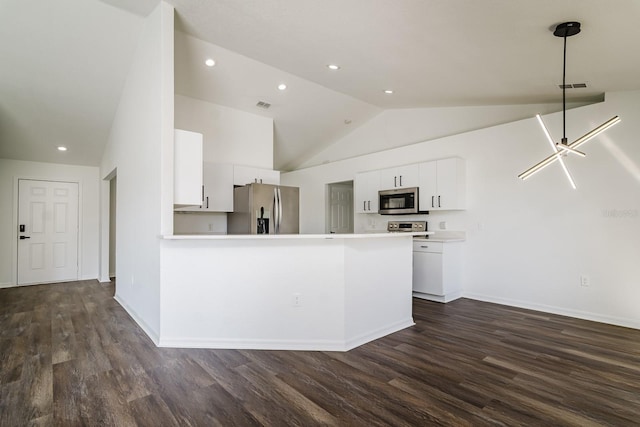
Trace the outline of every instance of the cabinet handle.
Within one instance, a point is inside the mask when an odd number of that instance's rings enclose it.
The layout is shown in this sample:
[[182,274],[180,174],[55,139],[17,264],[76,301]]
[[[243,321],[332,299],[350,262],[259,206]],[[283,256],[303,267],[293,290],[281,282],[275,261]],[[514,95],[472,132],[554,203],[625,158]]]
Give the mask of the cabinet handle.
[[435,196],[432,196],[432,207],[436,207],[434,205],[434,200]]
[[209,206],[209,198],[207,195],[206,200],[206,207],[208,210]]
[[[205,189],[203,184],[202,186],[202,197],[201,199],[204,204],[205,198]],[[202,203],[200,206],[201,210],[202,208]]]
[[363,201],[363,211],[366,211],[366,201]]
[[372,202],[368,201],[368,210],[371,211],[371,203]]
[[397,176],[394,176],[394,187],[397,187]]
[[261,178],[260,181],[261,185],[263,182],[263,180]]
[[439,194],[438,199],[438,207],[441,207],[441,203],[440,201],[441,197]]
[[401,188],[402,186],[402,176],[401,174],[399,178],[400,186]]
[[420,246],[421,248],[425,248],[426,249],[430,247],[428,246]]

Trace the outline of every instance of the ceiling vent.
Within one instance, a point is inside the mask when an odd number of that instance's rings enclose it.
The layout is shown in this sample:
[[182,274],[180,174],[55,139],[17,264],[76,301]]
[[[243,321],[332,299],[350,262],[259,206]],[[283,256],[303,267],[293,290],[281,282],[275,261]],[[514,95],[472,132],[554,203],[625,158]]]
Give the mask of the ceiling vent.
[[587,88],[587,84],[585,83],[577,83],[573,84],[566,84],[564,85],[560,84],[557,86],[561,89],[570,89]]
[[258,107],[264,109],[269,109],[271,106],[271,104],[263,101],[258,101],[256,105]]

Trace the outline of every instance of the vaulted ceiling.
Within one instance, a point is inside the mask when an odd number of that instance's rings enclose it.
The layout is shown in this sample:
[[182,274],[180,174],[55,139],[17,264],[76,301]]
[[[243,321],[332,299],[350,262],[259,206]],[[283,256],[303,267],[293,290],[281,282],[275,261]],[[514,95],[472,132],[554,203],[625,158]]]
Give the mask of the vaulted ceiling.
[[[534,2],[507,0],[208,0],[168,0],[176,9],[176,93],[275,118],[275,167],[292,170],[310,156],[385,109],[559,102],[561,96],[562,40],[551,35],[556,23],[573,20],[582,22],[582,33],[568,40],[567,83],[587,83],[587,88],[569,90],[569,101],[587,101],[601,98],[604,92],[640,89],[640,55],[635,54],[640,36],[640,3],[636,0],[538,0]],[[98,165],[144,18],[158,0],[0,0],[0,157],[74,164]],[[217,65],[206,71],[203,62],[208,57],[215,57]],[[269,111],[257,108],[258,100],[273,104]],[[64,144],[71,150],[59,154],[54,146]],[[341,70],[328,70],[327,64],[339,64]],[[287,91],[277,91],[277,84],[287,83]]]

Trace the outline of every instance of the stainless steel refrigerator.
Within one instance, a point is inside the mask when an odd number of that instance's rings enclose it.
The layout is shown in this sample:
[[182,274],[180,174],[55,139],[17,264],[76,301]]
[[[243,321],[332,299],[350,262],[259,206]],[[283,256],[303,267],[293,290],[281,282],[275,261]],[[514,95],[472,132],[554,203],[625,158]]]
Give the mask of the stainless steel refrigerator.
[[299,234],[299,187],[280,186],[265,184],[253,183],[245,186],[234,188],[234,212],[227,215],[227,226],[228,234]]

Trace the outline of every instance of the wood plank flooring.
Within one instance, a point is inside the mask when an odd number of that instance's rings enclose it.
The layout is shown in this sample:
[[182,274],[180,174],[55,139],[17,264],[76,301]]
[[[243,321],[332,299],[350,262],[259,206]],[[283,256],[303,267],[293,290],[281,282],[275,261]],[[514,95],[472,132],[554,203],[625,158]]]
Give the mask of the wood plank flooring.
[[115,287],[90,281],[0,289],[0,426],[318,426],[397,426],[570,425],[581,426],[604,425],[625,426],[640,425],[640,331],[464,299],[446,305],[414,299],[415,326],[347,352],[311,352],[177,349],[157,348],[112,297]]

